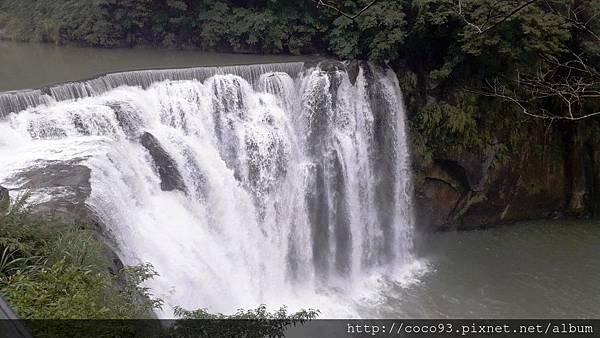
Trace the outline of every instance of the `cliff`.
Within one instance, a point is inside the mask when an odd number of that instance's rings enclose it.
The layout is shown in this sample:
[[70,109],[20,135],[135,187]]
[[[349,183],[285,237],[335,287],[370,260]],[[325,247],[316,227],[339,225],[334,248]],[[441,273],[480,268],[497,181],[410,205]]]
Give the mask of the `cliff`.
[[[513,148],[499,142],[488,144],[482,149],[464,150],[457,153],[437,154],[428,158],[417,152],[414,156],[414,190],[416,203],[417,225],[421,231],[450,230],[463,230],[489,227],[521,221],[537,219],[553,219],[565,217],[588,218],[597,215],[598,205],[598,183],[600,179],[599,144],[592,138],[583,139],[581,135],[574,134],[578,125],[566,124],[550,133],[532,132],[522,135],[526,141]],[[506,130],[497,128],[494,134],[499,138]]]

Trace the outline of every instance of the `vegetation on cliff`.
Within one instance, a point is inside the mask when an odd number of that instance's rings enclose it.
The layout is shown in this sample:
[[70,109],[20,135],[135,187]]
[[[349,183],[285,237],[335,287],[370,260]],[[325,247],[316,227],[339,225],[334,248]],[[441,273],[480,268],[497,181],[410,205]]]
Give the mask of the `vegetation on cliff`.
[[111,270],[106,246],[96,238],[93,231],[86,227],[70,225],[51,220],[41,219],[31,214],[24,204],[26,199],[21,199],[11,205],[7,211],[0,211],[0,292],[21,319],[50,319],[57,318],[84,319],[88,318],[105,319],[152,318],[154,309],[161,306],[161,300],[152,297],[150,290],[140,285],[146,280],[156,275],[149,264],[123,268],[118,271]]

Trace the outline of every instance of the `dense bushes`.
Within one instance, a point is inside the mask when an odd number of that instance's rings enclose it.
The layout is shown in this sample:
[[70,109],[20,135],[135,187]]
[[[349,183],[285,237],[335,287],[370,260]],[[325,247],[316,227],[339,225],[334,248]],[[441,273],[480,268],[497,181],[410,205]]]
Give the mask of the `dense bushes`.
[[[314,1],[236,1],[144,0],[69,0],[59,1],[41,0],[37,1],[1,0],[0,5],[0,25],[6,27],[8,38],[27,41],[42,41],[60,43],[75,43],[84,45],[109,47],[120,46],[148,45],[166,47],[199,47],[214,50],[242,52],[281,53],[307,53],[330,52],[344,58],[367,57],[377,60],[391,59],[398,56],[398,46],[402,44],[407,34],[404,10],[408,1],[381,1],[355,21],[340,17],[334,12],[315,6]],[[361,1],[348,1],[348,10],[358,9]]]

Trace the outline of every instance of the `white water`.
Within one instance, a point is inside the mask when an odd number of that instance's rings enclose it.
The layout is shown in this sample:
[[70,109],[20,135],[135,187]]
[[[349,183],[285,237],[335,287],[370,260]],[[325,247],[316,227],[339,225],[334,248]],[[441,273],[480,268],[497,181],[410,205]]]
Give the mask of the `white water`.
[[[286,304],[292,309],[311,307],[320,309],[325,316],[340,317],[356,315],[354,303],[372,299],[382,281],[404,279],[416,262],[412,255],[412,223],[409,163],[402,98],[394,73],[375,70],[371,67],[361,68],[353,84],[345,71],[323,71],[318,67],[290,73],[266,65],[243,77],[221,71],[197,80],[166,80],[168,73],[139,87],[113,84],[97,93],[91,90],[81,99],[55,100],[11,114],[0,125],[0,184],[18,189],[20,183],[14,179],[19,171],[53,161],[83,159],[91,171],[91,195],[86,202],[108,229],[125,264],[151,263],[160,275],[147,284],[166,304],[159,316],[171,317],[174,305],[190,309],[203,308],[226,313],[263,304],[274,307]],[[163,191],[155,160],[139,140],[143,132],[151,133],[173,161],[186,190]]]

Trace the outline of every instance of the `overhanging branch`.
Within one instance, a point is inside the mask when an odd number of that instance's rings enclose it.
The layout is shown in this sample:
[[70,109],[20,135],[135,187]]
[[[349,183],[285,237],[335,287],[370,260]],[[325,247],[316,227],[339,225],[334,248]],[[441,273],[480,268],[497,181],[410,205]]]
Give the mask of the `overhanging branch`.
[[354,20],[374,5],[378,0],[374,0],[372,1],[364,7],[357,12],[353,14],[350,14],[341,10],[340,8],[333,4],[329,2],[321,0],[312,0],[317,4],[317,8],[321,6],[331,9],[335,11],[341,15],[351,20]]
[[[536,2],[541,0],[530,0],[516,7],[506,14],[501,17],[488,27],[485,27],[488,21],[487,19],[483,24],[476,24],[467,19],[467,18],[464,14],[462,0],[458,0],[458,14],[462,17],[464,22],[469,26],[473,28],[480,34],[484,34],[489,31],[494,29],[498,26],[524,9],[528,7]],[[488,20],[490,15],[488,13]]]

